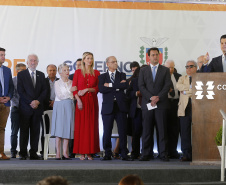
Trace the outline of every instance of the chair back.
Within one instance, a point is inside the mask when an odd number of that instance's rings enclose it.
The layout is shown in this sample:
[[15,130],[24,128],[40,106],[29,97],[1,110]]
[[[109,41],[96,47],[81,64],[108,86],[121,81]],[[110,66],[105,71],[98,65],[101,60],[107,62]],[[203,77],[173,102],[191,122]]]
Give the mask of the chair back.
[[[42,116],[43,122],[44,131],[44,135],[52,133],[51,132],[52,120],[52,116],[53,110],[47,110],[46,112],[45,110]],[[47,124],[49,124],[49,130],[47,134],[46,127],[47,129]],[[50,120],[49,121],[49,123],[46,122],[46,119]]]

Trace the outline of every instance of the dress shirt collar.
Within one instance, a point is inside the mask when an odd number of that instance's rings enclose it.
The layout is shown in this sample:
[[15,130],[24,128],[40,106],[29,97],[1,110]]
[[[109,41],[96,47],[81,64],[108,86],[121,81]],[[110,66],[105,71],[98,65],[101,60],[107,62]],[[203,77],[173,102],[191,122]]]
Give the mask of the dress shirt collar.
[[223,63],[224,62],[226,57],[225,56],[223,53],[222,58]]
[[113,73],[115,77],[116,71],[116,70],[113,72],[111,72],[109,69],[108,72],[111,77],[111,75]]
[[28,68],[28,70],[31,76],[32,71],[33,73],[34,71],[34,75],[36,75],[36,71],[37,70],[33,71]]
[[[155,64],[156,68],[156,72],[159,66],[159,62],[156,66]],[[151,69],[153,70],[154,65],[150,64]]]

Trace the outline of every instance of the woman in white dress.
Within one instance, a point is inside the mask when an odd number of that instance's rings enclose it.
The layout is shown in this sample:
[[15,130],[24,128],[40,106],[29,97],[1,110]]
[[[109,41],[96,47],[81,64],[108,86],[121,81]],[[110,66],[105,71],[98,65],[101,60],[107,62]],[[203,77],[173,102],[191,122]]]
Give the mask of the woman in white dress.
[[69,75],[69,66],[66,64],[62,64],[58,67],[58,71],[61,77],[58,81],[55,82],[55,93],[56,95],[54,105],[53,107],[52,124],[51,134],[56,137],[56,150],[57,148],[56,156],[56,160],[60,160],[61,158],[60,152],[61,150],[61,140],[63,143],[63,154],[62,159],[65,160],[71,160],[68,155],[68,147],[69,139],[73,139],[74,137],[74,111],[75,113],[73,97],[72,91],[76,90],[76,86],[72,88],[72,81],[68,79]]

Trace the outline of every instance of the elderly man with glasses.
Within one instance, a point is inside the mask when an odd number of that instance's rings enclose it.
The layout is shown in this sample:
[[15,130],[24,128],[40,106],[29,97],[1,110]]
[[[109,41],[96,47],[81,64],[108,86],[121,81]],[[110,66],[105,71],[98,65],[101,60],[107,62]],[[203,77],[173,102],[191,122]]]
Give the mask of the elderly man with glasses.
[[192,154],[191,137],[191,133],[192,113],[192,105],[191,101],[192,93],[192,75],[196,73],[197,69],[197,65],[195,61],[191,60],[190,60],[186,63],[186,67],[185,65],[187,75],[183,76],[180,77],[177,84],[176,85],[177,88],[180,92],[180,98],[179,102],[178,115],[180,119],[181,143],[181,148],[183,153],[183,157],[180,161],[192,161]]

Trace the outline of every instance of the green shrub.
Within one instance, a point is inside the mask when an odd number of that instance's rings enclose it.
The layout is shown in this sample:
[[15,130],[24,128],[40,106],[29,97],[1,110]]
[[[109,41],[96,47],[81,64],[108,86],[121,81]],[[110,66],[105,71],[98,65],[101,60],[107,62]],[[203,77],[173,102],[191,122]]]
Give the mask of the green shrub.
[[217,133],[216,138],[215,136],[215,141],[217,145],[218,146],[222,146],[222,125]]

